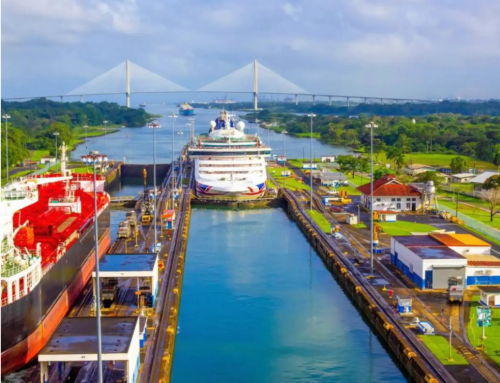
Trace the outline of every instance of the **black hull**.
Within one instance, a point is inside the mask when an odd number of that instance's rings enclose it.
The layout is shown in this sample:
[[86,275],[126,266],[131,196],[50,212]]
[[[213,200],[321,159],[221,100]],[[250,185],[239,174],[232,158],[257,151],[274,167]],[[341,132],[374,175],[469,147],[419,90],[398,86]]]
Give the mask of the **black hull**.
[[[85,230],[77,242],[73,244],[63,257],[42,278],[39,284],[27,295],[12,303],[1,308],[1,327],[2,331],[1,350],[3,352],[13,347],[17,344],[27,339],[29,335],[35,332],[43,321],[50,310],[77,275],[90,256],[95,244],[94,237],[94,226],[92,222]],[[103,238],[110,226],[110,207],[108,206],[101,214],[98,219],[99,225],[99,240]]]

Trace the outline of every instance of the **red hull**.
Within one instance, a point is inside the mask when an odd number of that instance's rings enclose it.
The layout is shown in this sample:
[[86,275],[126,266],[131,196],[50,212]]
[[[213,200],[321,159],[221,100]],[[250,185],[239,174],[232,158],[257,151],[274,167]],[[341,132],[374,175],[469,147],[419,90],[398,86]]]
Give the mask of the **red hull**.
[[[45,345],[56,329],[61,321],[69,311],[74,302],[89,280],[95,267],[95,258],[92,252],[72,283],[61,295],[60,297],[54,304],[38,328],[24,340],[7,350],[1,353],[1,358],[2,362],[1,369],[1,375],[6,374],[22,367],[38,355],[40,351]],[[100,259],[109,247],[111,241],[109,229],[101,239],[99,246],[99,257]]]

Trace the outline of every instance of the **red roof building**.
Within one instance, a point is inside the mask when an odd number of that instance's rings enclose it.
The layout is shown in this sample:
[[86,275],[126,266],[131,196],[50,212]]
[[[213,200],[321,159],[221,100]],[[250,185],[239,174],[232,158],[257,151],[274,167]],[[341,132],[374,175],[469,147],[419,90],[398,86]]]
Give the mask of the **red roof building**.
[[[374,206],[373,210],[384,211],[415,211],[421,208],[422,200],[422,193],[412,187],[397,181],[393,175],[386,175],[373,182],[373,192]],[[361,193],[361,204],[369,209],[370,203],[371,187],[371,183],[368,183],[357,188]]]

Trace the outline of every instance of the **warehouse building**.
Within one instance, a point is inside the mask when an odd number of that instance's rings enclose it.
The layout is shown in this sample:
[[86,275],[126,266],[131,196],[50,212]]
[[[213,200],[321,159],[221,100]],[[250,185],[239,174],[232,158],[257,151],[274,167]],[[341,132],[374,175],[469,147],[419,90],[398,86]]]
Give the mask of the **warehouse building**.
[[500,259],[490,255],[491,248],[489,244],[470,234],[431,233],[425,236],[396,236],[391,238],[391,262],[399,269],[418,287],[422,289],[442,289],[448,287],[448,277],[462,277],[467,286],[474,285],[491,285],[500,284]]

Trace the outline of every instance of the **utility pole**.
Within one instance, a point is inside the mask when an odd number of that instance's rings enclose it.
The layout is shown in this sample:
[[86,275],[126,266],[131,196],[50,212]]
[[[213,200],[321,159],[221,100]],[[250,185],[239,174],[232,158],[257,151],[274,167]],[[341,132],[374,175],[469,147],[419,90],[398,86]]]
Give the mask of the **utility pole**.
[[172,209],[174,209],[174,201],[175,175],[174,154],[174,134],[175,118],[177,118],[177,114],[173,113],[168,116],[173,119],[172,120],[172,154],[171,175],[172,181],[171,188],[172,200],[171,198],[172,204]]
[[452,357],[452,318],[451,313],[450,311],[449,322],[449,359],[450,361],[453,360]]
[[58,132],[54,132],[53,135],[55,136],[56,142],[56,146],[55,144],[56,148],[55,148],[56,150],[56,172],[58,172],[58,138],[59,134]]
[[312,113],[311,113],[306,116],[310,117],[310,172],[309,176],[310,180],[310,208],[311,212],[313,210],[312,206],[313,202],[313,188],[312,173],[313,167],[312,169],[313,157],[312,159],[313,153],[313,143],[312,139],[313,135],[313,118],[317,116],[316,115]]
[[88,137],[87,133],[88,125],[84,125],[83,127],[85,130],[85,134],[86,154],[88,154]]
[[373,130],[379,126],[372,121],[364,126],[369,129],[371,133],[370,138],[370,158],[371,172],[370,195],[370,221],[371,225],[370,230],[370,274],[373,275],[373,266],[374,244],[374,233],[373,210],[374,202],[373,195],[373,181],[374,183],[373,176]]
[[12,117],[8,114],[4,114],[2,117],[4,118],[5,122],[5,133],[6,153],[6,168],[7,184],[9,181],[9,161],[8,142],[8,125],[7,120]]
[[105,138],[105,153],[108,157],[109,159],[109,155],[107,151],[107,125],[108,121],[106,120],[103,121],[104,126]]
[[96,278],[95,283],[96,295],[95,299],[96,309],[97,331],[98,355],[98,382],[103,383],[102,358],[102,346],[101,323],[100,298],[100,287],[99,264],[99,255],[98,232],[98,221],[97,198],[96,171],[96,166],[97,156],[93,156],[93,162],[94,204],[94,225],[95,233],[94,231],[95,239],[95,260]]
[[129,61],[130,60],[126,59],[126,105],[129,109],[130,107],[130,76],[129,65]]
[[157,250],[157,196],[156,175],[156,127],[153,127],[153,173],[154,203],[154,246],[155,252],[159,252]]
[[253,74],[254,74],[253,82],[253,86],[254,110],[257,111],[258,109],[258,65],[257,60],[254,60],[254,70]]

